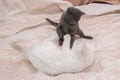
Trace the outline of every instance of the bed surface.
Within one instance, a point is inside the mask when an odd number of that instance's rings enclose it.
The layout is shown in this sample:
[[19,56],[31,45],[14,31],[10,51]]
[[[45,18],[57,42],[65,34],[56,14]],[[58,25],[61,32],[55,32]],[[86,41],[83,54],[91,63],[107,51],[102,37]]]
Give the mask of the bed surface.
[[[46,39],[53,33],[55,32],[55,28],[50,25],[50,24],[46,23],[45,18],[48,17],[58,22],[61,15],[66,9],[68,7],[72,6],[70,3],[61,1],[57,1],[35,0],[37,1],[31,0],[14,0],[13,2],[9,0],[5,0],[7,1],[0,1],[0,32],[0,45],[1,43],[0,50],[0,80],[119,80],[120,78],[120,5],[113,5],[93,4],[76,7],[87,13],[87,15],[83,16],[80,22],[79,21],[80,27],[86,34],[93,35],[94,37],[94,41],[95,41],[97,45],[96,46],[97,49],[95,53],[95,58],[94,62],[92,66],[86,69],[81,72],[72,74],[70,73],[63,74],[56,76],[50,76],[41,72],[37,72],[35,68],[32,65],[29,60],[18,51],[12,48],[9,44],[12,41],[16,41],[20,42],[19,45],[23,47],[24,50],[28,50],[41,43]],[[15,33],[20,32],[17,34]],[[102,6],[102,8],[99,7]]]

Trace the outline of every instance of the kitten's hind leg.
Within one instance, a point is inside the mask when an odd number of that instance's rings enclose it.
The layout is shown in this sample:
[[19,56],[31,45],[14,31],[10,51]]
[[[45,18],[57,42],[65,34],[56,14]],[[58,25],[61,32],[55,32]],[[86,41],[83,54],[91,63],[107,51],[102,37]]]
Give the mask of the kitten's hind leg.
[[54,26],[57,27],[58,25],[58,23],[54,22],[48,18],[45,19]]
[[92,36],[88,36],[83,33],[82,30],[78,29],[76,33],[77,34],[82,38],[90,39],[94,39],[93,38]]

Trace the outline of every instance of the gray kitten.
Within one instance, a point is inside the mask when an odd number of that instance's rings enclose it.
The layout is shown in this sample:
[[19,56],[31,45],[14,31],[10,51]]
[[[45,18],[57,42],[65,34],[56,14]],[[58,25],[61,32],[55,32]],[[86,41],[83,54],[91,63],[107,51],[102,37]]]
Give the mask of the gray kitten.
[[78,23],[82,15],[86,14],[85,13],[81,11],[80,10],[73,7],[69,7],[65,13],[62,14],[64,15],[62,15],[59,23],[54,22],[51,20],[47,18],[46,19],[47,21],[56,27],[58,28],[56,30],[59,37],[59,44],[61,47],[64,41],[64,36],[65,34],[69,34],[71,37],[70,44],[70,48],[72,48],[75,38],[75,34],[79,35],[81,38],[92,39],[93,39],[93,37],[85,35],[79,27],[79,24]]

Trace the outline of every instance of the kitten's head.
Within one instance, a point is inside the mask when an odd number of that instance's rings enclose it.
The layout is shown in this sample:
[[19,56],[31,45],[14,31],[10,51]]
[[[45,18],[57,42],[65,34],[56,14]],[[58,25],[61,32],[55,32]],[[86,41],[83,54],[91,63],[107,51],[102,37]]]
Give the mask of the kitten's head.
[[78,23],[78,22],[83,14],[84,16],[85,14],[85,13],[78,9],[73,7],[69,7],[66,12],[65,16],[65,20],[70,24],[74,24]]

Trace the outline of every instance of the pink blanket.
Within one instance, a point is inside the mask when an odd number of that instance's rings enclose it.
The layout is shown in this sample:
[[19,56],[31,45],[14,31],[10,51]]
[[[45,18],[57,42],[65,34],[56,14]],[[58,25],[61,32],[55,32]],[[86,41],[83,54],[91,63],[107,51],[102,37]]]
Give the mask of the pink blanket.
[[[9,42],[14,41],[20,42],[19,43],[19,45],[23,47],[24,50],[29,50],[46,39],[53,33],[55,32],[55,28],[50,25],[50,24],[46,23],[45,18],[48,17],[58,22],[61,15],[61,14],[67,7],[72,6],[70,3],[61,1],[45,0],[13,0],[15,1],[6,0],[4,1],[0,1],[0,13],[1,11],[0,16],[1,17],[0,22],[0,45],[1,43],[0,50],[0,80],[119,80],[120,78],[120,21],[120,5],[110,5],[112,6],[105,5],[101,5],[102,7],[104,6],[104,8],[99,10],[98,5],[94,4],[90,5],[87,5],[79,7],[80,9],[85,11],[88,15],[82,17],[81,21],[80,22],[80,28],[87,34],[93,35],[94,39],[94,40],[97,44],[96,49],[97,47],[97,51],[95,53],[95,60],[92,66],[88,68],[81,72],[72,74],[73,73],[60,74],[62,75],[54,76],[50,76],[41,72],[37,72],[35,68],[31,65],[30,61],[19,52],[12,48],[9,44]],[[15,33],[19,31],[19,35]],[[98,12],[99,11],[99,13],[95,13]]]

